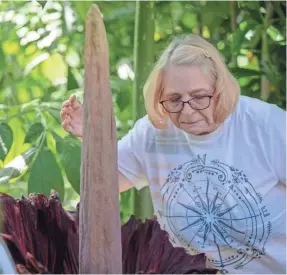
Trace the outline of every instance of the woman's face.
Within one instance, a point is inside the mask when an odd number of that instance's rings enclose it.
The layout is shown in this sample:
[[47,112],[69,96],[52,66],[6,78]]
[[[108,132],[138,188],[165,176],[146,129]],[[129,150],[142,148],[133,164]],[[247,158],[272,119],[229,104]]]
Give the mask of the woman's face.
[[182,104],[180,101],[190,101],[191,106],[187,103],[185,103],[182,110],[177,113],[166,112],[174,125],[188,133],[196,135],[202,135],[210,133],[218,127],[214,121],[215,98],[211,97],[214,93],[214,89],[211,77],[207,73],[203,73],[198,66],[189,66],[169,65],[169,66],[165,75],[164,84],[164,90],[161,99],[165,108],[169,111],[180,111]]

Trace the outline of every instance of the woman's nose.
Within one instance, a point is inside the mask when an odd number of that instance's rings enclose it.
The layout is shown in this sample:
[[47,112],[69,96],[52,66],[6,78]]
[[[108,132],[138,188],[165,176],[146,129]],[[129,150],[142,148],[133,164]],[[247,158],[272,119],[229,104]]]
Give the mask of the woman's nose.
[[194,113],[196,110],[191,107],[188,102],[185,102],[183,108],[181,112],[183,114],[189,115]]

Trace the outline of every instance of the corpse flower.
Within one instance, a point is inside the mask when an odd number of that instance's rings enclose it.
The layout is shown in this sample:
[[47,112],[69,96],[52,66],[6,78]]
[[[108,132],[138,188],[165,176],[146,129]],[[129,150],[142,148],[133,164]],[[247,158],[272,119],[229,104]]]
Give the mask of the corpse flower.
[[[57,274],[79,274],[79,203],[76,212],[66,211],[62,206],[56,192],[51,192],[51,196],[48,198],[42,194],[32,194],[27,198],[15,199],[8,195],[0,193],[0,198],[4,214],[2,236],[5,241],[14,261],[19,274],[29,273],[34,274],[56,273]],[[133,216],[121,227],[122,237],[122,262],[124,274],[208,274],[215,274],[218,270],[205,267],[205,254],[191,255],[187,254],[183,248],[174,248],[169,240],[167,232],[163,231],[155,218],[149,219],[144,222],[138,220]]]

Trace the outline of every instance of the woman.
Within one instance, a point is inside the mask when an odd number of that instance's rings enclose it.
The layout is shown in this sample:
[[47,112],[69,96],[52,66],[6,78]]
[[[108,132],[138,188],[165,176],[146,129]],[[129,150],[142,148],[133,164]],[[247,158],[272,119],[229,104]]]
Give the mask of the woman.
[[[285,226],[286,174],[285,111],[272,104],[244,96],[240,96],[240,87],[228,70],[216,48],[197,35],[188,35],[174,39],[162,55],[152,71],[144,89],[144,95],[147,115],[137,121],[133,128],[118,144],[118,163],[121,192],[133,187],[140,189],[149,184],[155,211],[162,228],[167,231],[174,246],[184,247],[191,254],[202,252],[206,253],[208,265],[220,269],[222,273],[286,273],[286,233]],[[63,104],[61,115],[64,129],[79,137],[82,132],[82,105],[73,97]]]

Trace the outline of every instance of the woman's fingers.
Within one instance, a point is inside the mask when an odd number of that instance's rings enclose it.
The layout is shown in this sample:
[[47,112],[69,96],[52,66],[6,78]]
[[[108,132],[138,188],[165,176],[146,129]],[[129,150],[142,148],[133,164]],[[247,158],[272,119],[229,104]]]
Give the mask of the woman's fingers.
[[73,132],[73,128],[71,124],[72,119],[71,118],[68,114],[62,124],[62,126],[67,132],[71,132],[71,133]]
[[66,107],[62,110],[61,115],[61,119],[64,120],[65,120],[66,116],[70,116],[71,118],[72,119],[73,119],[78,116],[77,115],[76,113],[75,115],[75,111],[76,110],[72,109],[72,107]]
[[69,100],[65,101],[62,105],[62,108],[67,107],[71,107],[76,110],[77,109],[81,107],[82,106],[81,103],[78,102],[76,97],[77,96],[74,95],[70,96]]
[[72,118],[71,119],[77,118],[77,113],[76,115],[75,109],[71,108],[73,107],[68,107],[67,114],[68,115]]
[[73,96],[70,96],[70,98],[64,102],[63,101],[62,108],[65,107],[73,106],[73,105],[76,100],[76,96],[75,95],[71,95]]
[[81,107],[82,107],[81,103],[78,102],[75,95],[70,98],[71,106],[74,110],[76,110],[80,108]]
[[67,107],[63,107],[60,113],[61,119],[63,121],[64,121],[69,110],[69,108]]
[[72,106],[76,100],[76,96],[75,95],[71,95],[73,96],[70,96],[69,100],[71,104]]
[[61,120],[62,122],[62,126],[64,130],[73,134],[74,134],[75,130],[73,127],[73,125],[76,119],[78,122],[79,117],[81,114],[81,112],[77,111],[79,108],[83,108],[82,107],[81,103],[78,102],[75,95],[73,95],[66,101],[62,104],[62,108],[60,114]]
[[74,118],[75,114],[75,109],[74,109],[70,106],[65,106],[67,107],[63,107],[60,113],[61,119],[63,122],[68,114],[71,118]]
[[62,126],[64,130],[69,131],[67,130],[68,128],[69,122],[67,118],[62,122]]
[[70,106],[70,100],[66,100],[62,105],[62,108]]

